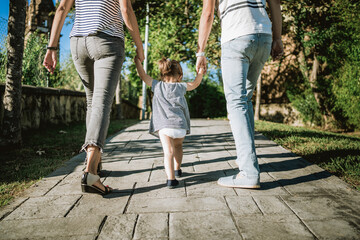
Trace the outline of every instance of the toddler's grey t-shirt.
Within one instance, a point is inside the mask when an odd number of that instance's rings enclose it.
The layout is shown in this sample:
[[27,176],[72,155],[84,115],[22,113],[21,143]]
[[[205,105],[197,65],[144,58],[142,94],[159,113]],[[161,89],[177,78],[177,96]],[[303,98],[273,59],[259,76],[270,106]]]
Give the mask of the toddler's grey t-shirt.
[[190,116],[188,106],[185,97],[186,90],[187,84],[183,82],[177,83],[167,83],[162,81],[152,80],[152,90],[154,94],[152,102],[152,117],[150,122],[150,126],[149,133],[156,133],[163,128],[170,128],[185,129],[189,135],[190,131]]

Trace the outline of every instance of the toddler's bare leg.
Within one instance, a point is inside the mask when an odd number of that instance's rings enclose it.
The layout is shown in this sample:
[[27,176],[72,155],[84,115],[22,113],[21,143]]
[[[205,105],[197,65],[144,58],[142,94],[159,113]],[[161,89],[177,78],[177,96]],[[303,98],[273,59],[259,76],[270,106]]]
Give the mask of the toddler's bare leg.
[[175,166],[175,170],[179,170],[181,167],[182,162],[183,158],[183,144],[184,138],[176,138],[178,139],[174,139],[174,154]]
[[173,180],[175,179],[174,170],[174,160],[173,162],[174,156],[174,139],[164,134],[159,134],[163,149],[164,155],[164,164],[166,175],[167,173],[168,180]]

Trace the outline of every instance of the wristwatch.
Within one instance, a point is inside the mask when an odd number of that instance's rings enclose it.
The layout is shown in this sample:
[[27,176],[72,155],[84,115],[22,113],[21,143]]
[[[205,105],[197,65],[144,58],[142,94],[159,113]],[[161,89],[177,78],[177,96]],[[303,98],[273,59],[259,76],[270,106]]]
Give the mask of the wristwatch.
[[196,52],[196,57],[200,57],[205,56],[205,52],[198,52],[197,54]]

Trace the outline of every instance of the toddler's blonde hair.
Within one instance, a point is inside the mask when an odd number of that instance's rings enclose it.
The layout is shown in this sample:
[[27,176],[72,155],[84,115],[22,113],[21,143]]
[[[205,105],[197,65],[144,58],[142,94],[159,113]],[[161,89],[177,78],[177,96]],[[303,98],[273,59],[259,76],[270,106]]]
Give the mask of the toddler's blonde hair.
[[179,62],[175,60],[167,59],[164,56],[158,63],[160,71],[161,79],[162,79],[165,77],[172,77],[183,76],[182,68]]

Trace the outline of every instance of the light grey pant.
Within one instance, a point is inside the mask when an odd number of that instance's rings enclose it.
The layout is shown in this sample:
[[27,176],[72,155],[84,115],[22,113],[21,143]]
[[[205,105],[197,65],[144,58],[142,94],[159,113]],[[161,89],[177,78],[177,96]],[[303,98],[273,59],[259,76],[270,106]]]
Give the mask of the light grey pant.
[[110,120],[110,116],[111,108],[117,84],[119,80],[122,66],[124,59],[124,42],[121,38],[115,37],[102,33],[98,33],[95,35],[80,37],[72,37],[70,41],[71,52],[74,64],[84,86],[86,94],[87,102],[86,129],[87,128],[85,140],[82,150],[85,150],[88,145],[98,146],[102,152]]

